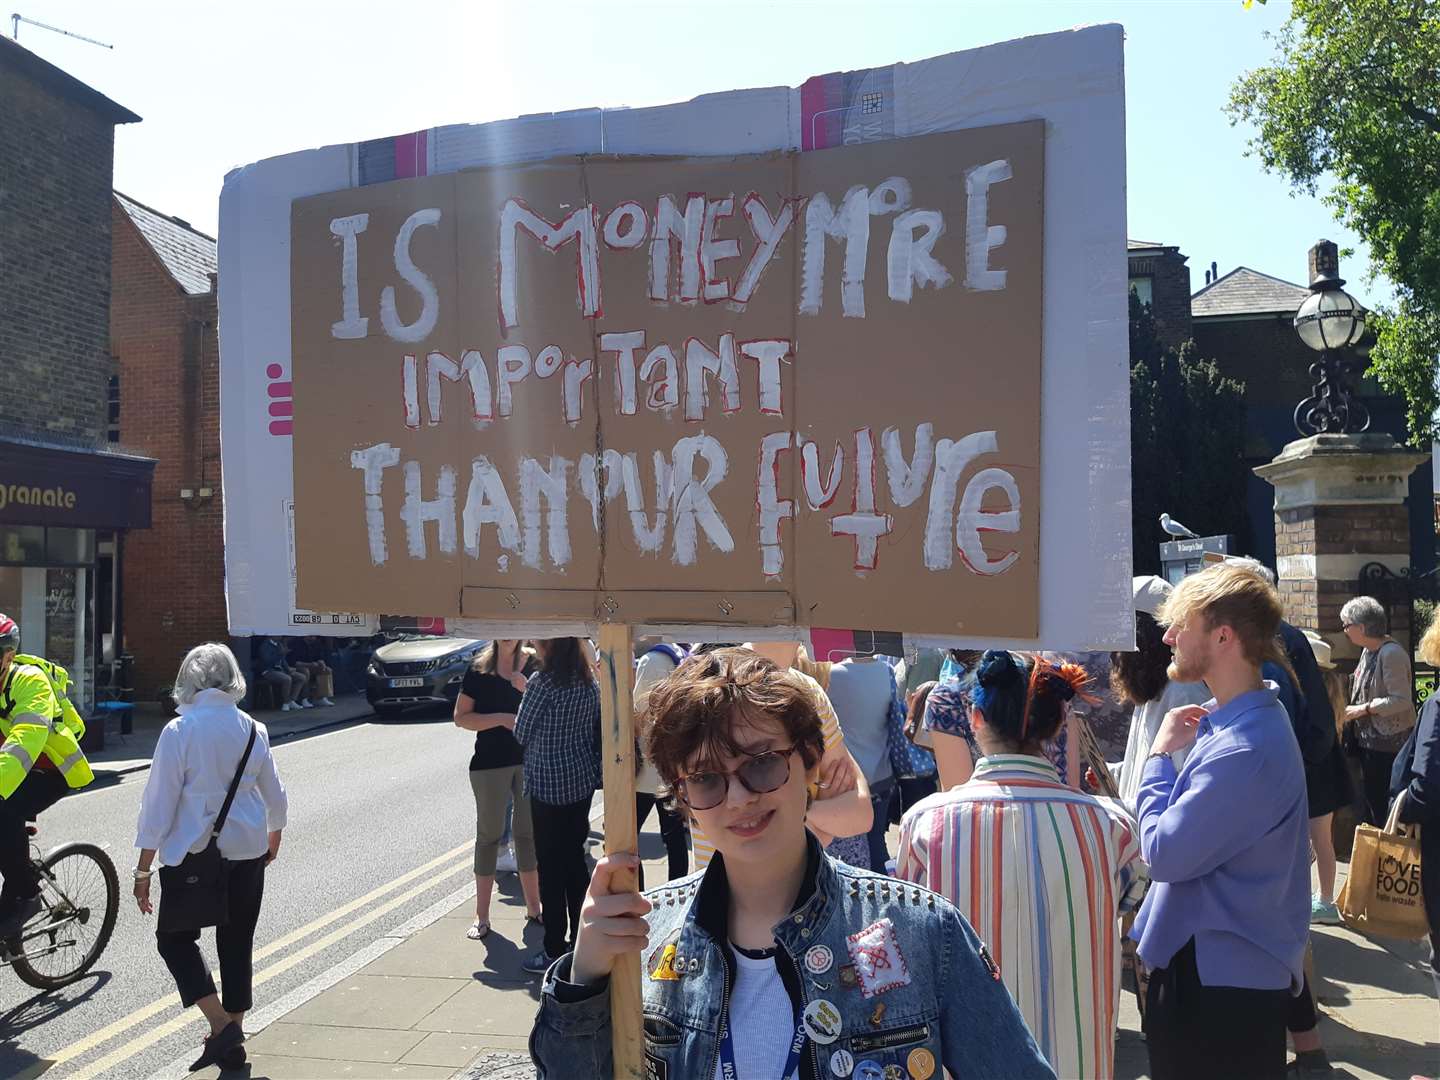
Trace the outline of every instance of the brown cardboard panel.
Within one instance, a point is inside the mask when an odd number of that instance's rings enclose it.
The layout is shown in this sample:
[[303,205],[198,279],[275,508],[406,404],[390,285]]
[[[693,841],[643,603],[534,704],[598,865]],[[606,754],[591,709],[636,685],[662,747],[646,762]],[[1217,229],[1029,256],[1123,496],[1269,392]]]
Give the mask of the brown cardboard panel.
[[[827,246],[820,314],[799,316],[796,374],[802,437],[817,444],[820,468],[828,468],[838,441],[845,451],[844,471],[833,502],[817,512],[802,498],[798,525],[798,585],[804,616],[810,625],[1032,638],[1038,626],[1043,165],[1043,121],[1031,122],[814,152],[797,158],[799,189],[824,193],[837,205],[856,184],[874,191],[891,176],[909,180],[910,207],[941,210],[946,227],[932,254],[955,281],[942,289],[914,286],[908,305],[888,296],[886,272],[896,214],[872,215],[864,280],[865,317],[845,317],[838,266],[846,249],[833,240]],[[924,549],[927,515],[938,484],[934,469],[910,506],[896,506],[884,454],[884,432],[895,428],[905,463],[911,463],[918,423],[931,423],[935,443],[995,431],[996,452],[977,456],[957,476],[954,511],[936,516],[946,569],[927,569]],[[993,560],[1014,549],[1019,558],[1006,572],[992,576],[972,571],[956,544],[956,514],[968,481],[989,467],[1011,474],[1021,499],[1019,533],[980,532],[984,550]],[[975,290],[967,276],[967,173],[994,161],[1008,161],[1011,177],[988,186],[988,223],[1006,228],[1004,243],[989,251],[988,267],[1006,272],[1004,289]],[[856,509],[856,431],[867,431],[873,448],[873,513],[891,516],[890,529],[876,543],[874,569],[857,570],[858,542],[830,530]],[[983,504],[986,510],[1006,510],[1001,491],[990,491]]]
[[[301,603],[350,610],[420,610],[478,618],[548,618],[680,623],[750,622],[1033,637],[1038,625],[1043,122],[1032,122],[809,153],[697,159],[595,157],[405,181],[296,202],[294,217],[297,466]],[[422,341],[401,346],[378,325],[377,290],[394,281],[404,323],[421,309],[415,290],[396,278],[394,237],[409,214],[430,205],[441,211],[439,224],[416,230],[409,250],[436,283],[441,313]],[[414,461],[429,499],[443,468],[453,469],[455,552],[440,552],[438,525],[425,525],[425,557],[411,555],[402,467]],[[372,321],[366,338],[338,338],[340,243],[329,234],[331,218],[362,211],[372,216],[357,250],[361,305]],[[351,451],[385,441],[399,452],[380,496],[388,558],[377,566],[366,543],[362,475],[350,466]],[[418,359],[414,416],[398,407],[399,359],[409,349]],[[773,255],[742,304],[741,287],[773,232]],[[453,378],[436,383],[442,416],[429,408],[430,353]],[[928,424],[937,465],[915,459],[918,424]],[[827,237],[806,228],[827,203],[834,216]],[[870,546],[844,532],[879,522],[884,529]],[[756,342],[781,342],[786,355],[755,359]],[[986,515],[1007,511],[1012,489],[1019,501],[1018,524]],[[672,489],[656,503],[656,456]],[[813,444],[807,490],[803,444]],[[662,225],[677,235],[656,245]],[[845,463],[829,472],[838,445]]]
[[[592,321],[581,308],[577,268],[582,246],[578,236],[550,249],[531,231],[563,226],[569,216],[587,205],[579,162],[559,159],[542,165],[470,171],[456,176],[461,290],[456,299],[462,349],[478,351],[487,366],[493,397],[492,420],[455,415],[467,503],[478,459],[494,467],[518,526],[518,544],[505,542],[498,523],[480,525],[462,565],[468,618],[510,617],[509,607],[488,611],[476,607],[485,589],[521,590],[556,589],[559,594],[549,616],[593,619],[593,591],[600,578],[600,543],[580,481],[582,456],[595,454],[599,427],[595,375],[581,376],[595,360]],[[503,233],[513,237],[511,325],[505,325],[500,258]],[[504,207],[513,200],[531,226],[502,227]],[[567,378],[571,380],[574,420],[566,420]],[[558,493],[563,479],[563,495],[552,502],[542,495],[550,482]],[[563,513],[563,529],[553,527]]]
[[[676,617],[700,619],[718,614],[707,592],[733,588],[791,591],[794,563],[771,575],[763,574],[757,484],[760,446],[766,434],[788,432],[794,422],[794,230],[787,230],[751,293],[746,275],[758,245],[746,211],[767,223],[794,209],[793,154],[693,160],[589,158],[586,163],[587,187],[603,214],[624,203],[644,209],[654,241],[663,198],[679,209],[707,207],[712,222],[704,237],[711,242],[710,274],[686,256],[682,241],[671,242],[666,283],[657,290],[650,244],[606,252],[605,307],[598,334],[643,336],[644,345],[627,361],[615,338],[602,338],[601,367],[602,430],[606,449],[634,458],[632,492],[620,485],[605,505],[605,589],[653,591],[657,583],[697,597],[697,606]],[[676,490],[687,476],[695,481],[680,507],[673,498],[663,529],[656,517],[656,452],[671,466]],[[664,402],[665,348],[675,359],[677,404],[651,408],[654,399]],[[794,470],[784,454],[774,464],[780,498],[793,497]],[[766,362],[766,411],[762,411],[761,362],[747,353],[787,347],[792,355]],[[624,392],[631,362],[636,370],[632,413]],[[703,491],[716,463],[723,464],[724,476],[710,491]],[[790,525],[781,523],[772,539],[789,544]],[[639,377],[654,354],[651,380]],[[656,290],[668,295],[662,303],[651,299]],[[748,299],[740,304],[735,295],[743,288]],[[757,346],[762,341],[786,343],[781,346]]]
[[[292,210],[292,339],[295,410],[294,443],[298,603],[315,610],[420,611],[436,615],[459,613],[460,551],[442,552],[440,524],[423,524],[424,557],[412,556],[403,516],[406,500],[406,469],[418,466],[421,500],[437,497],[441,468],[456,466],[458,429],[426,422],[422,376],[419,423],[408,427],[403,394],[404,357],[436,349],[453,353],[458,341],[454,177],[444,176],[338,192],[295,201]],[[408,218],[422,210],[439,210],[439,220],[413,228],[408,247],[410,261],[432,281],[438,305],[433,327],[418,341],[398,341],[386,331],[382,297],[390,288],[396,326],[415,325],[425,311],[420,293],[395,270],[396,239]],[[356,214],[368,214],[368,223],[354,236],[360,316],[367,321],[362,338],[337,337],[333,325],[345,316],[341,284],[344,243],[332,233],[331,222]],[[378,471],[386,538],[383,562],[375,562],[369,547],[364,472],[352,465],[352,454],[385,445],[392,447],[394,463]]]

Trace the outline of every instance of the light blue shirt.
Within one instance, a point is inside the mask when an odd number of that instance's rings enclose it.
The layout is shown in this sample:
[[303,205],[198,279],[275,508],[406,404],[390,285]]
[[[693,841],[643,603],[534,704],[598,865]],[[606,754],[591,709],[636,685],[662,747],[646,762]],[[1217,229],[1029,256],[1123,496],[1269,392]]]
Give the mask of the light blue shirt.
[[1191,937],[1195,938],[1197,967],[1204,985],[1268,989],[1300,987],[1310,912],[1307,805],[1303,761],[1291,724],[1271,682],[1265,688],[1240,695],[1221,708],[1215,708],[1200,724],[1197,738],[1180,771],[1167,756],[1147,759],[1138,800],[1141,848],[1153,882],[1131,932],[1147,968],[1165,968]]

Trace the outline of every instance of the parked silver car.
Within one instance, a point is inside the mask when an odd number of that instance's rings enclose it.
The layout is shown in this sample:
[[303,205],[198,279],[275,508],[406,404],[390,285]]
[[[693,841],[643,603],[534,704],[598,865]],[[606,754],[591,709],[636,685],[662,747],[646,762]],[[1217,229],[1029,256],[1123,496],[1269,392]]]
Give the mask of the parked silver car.
[[429,704],[453,706],[466,670],[487,641],[449,636],[427,636],[415,635],[383,645],[376,650],[367,670],[367,699],[378,715],[383,717],[396,715],[409,706]]

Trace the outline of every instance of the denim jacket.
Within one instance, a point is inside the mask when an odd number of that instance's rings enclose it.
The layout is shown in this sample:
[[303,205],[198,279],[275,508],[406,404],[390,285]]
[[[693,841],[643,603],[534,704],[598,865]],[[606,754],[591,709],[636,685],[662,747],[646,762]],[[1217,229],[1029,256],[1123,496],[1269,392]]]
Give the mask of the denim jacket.
[[[809,834],[808,874],[792,913],[774,929],[780,973],[792,1000],[802,1008],[824,999],[839,1013],[838,1031],[805,1039],[799,1076],[819,1080],[847,1074],[870,1061],[887,1075],[939,1077],[941,1064],[956,1076],[1055,1080],[983,945],[955,907],[928,890],[834,861]],[[718,853],[705,870],[645,893],[651,903],[649,947],[641,962],[646,1080],[712,1080],[719,1054],[718,1023],[734,980],[734,961],[725,932],[729,892],[722,858]],[[569,983],[571,955],[564,956],[548,970],[529,1046],[541,1080],[612,1075],[609,985],[592,988]],[[884,957],[856,972],[878,948]]]

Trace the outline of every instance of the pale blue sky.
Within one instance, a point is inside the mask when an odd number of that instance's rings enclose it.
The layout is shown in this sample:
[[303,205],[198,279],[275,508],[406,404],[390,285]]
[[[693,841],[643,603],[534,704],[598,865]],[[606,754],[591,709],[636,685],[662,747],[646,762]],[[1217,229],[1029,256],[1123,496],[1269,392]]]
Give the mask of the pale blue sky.
[[[1129,236],[1179,246],[1189,257],[1196,290],[1213,259],[1222,274],[1240,264],[1303,284],[1307,248],[1322,235],[1359,250],[1344,267],[1356,297],[1371,302],[1389,297],[1386,284],[1365,282],[1363,250],[1316,198],[1297,196],[1243,155],[1246,132],[1231,128],[1221,110],[1235,75],[1266,62],[1273,50],[1261,33],[1282,24],[1290,6],[1282,0],[1244,10],[1240,0],[1062,0],[922,3],[773,0],[763,3],[586,3],[575,0],[348,2],[115,2],[111,0],[14,0],[12,11],[114,44],[111,52],[22,24],[19,42],[145,117],[118,132],[114,183],[123,192],[213,234],[222,176],[235,165],[321,144],[362,140],[444,124],[590,106],[651,105],[739,87],[798,84],[811,75],[915,59],[1026,35],[1099,22],[1119,22],[1126,27]],[[639,60],[625,46],[633,39],[643,44]]]

